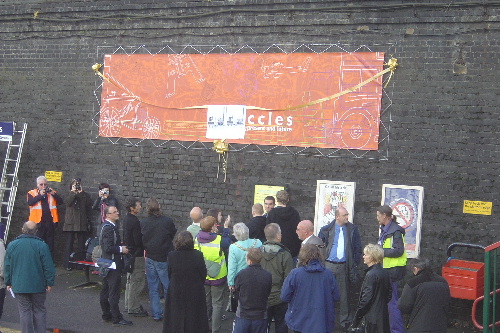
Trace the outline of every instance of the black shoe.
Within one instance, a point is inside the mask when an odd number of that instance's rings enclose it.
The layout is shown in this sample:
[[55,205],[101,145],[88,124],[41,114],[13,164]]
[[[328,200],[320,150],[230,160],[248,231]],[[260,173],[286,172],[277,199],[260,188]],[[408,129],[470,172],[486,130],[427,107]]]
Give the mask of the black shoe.
[[128,321],[124,319],[121,320],[117,322],[113,322],[113,325],[120,326],[128,326],[133,325],[132,321]]
[[112,318],[110,317],[102,316],[103,321],[107,322],[111,322],[112,320]]
[[136,317],[146,317],[148,316],[148,312],[142,309],[137,312],[128,312],[128,314],[133,316]]
[[68,271],[72,271],[72,267],[66,267],[65,269]]

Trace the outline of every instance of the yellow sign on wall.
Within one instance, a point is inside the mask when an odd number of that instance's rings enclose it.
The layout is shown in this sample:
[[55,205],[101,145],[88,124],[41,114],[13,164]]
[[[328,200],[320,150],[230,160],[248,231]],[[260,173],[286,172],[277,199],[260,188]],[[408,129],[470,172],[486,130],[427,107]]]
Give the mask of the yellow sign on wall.
[[492,202],[474,201],[468,200],[464,200],[463,211],[463,213],[470,214],[491,215],[492,213]]
[[62,180],[62,172],[52,171],[46,171],[45,173],[45,177],[46,177],[48,181],[59,182],[63,181]]
[[255,185],[254,201],[254,205],[255,203],[259,203],[264,204],[264,200],[266,196],[273,196],[276,200],[276,193],[281,190],[285,190],[283,186],[279,186],[259,185]]

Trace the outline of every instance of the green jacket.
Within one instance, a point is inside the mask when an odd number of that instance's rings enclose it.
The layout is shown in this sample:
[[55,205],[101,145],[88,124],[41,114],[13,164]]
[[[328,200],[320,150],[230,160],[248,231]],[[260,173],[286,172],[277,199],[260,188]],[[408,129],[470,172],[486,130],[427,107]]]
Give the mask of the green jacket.
[[54,286],[55,268],[48,245],[41,239],[33,235],[22,234],[8,245],[5,257],[4,268],[5,285],[12,286],[13,293],[41,293],[46,291],[47,286]]
[[277,242],[271,241],[267,241],[261,247],[261,251],[263,255],[263,258],[260,263],[262,268],[263,268],[272,274],[272,286],[270,295],[268,299],[268,307],[282,303],[280,296],[282,287],[285,279],[294,267],[292,256],[287,248],[283,245]]

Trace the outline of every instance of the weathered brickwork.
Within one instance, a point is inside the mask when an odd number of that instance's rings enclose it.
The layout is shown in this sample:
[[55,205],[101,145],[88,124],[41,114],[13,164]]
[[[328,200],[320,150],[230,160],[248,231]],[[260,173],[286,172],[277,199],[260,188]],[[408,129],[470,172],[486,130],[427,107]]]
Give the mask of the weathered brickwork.
[[[292,197],[292,203],[305,219],[314,217],[316,179],[356,181],[355,223],[361,228],[363,244],[378,239],[374,208],[380,204],[382,183],[418,185],[425,187],[421,250],[439,266],[445,261],[447,245],[455,241],[488,244],[498,241],[499,171],[499,140],[498,83],[500,44],[500,3],[491,1],[482,5],[468,2],[438,4],[434,1],[408,6],[400,1],[152,1],[43,1],[0,1],[0,121],[29,122],[29,128],[20,173],[20,183],[14,216],[17,226],[27,217],[25,193],[33,187],[35,176],[49,170],[64,171],[64,181],[59,187],[66,190],[72,177],[79,176],[95,198],[99,181],[107,181],[121,200],[134,196],[144,199],[158,196],[167,214],[174,216],[179,226],[187,226],[189,209],[195,205],[205,208],[220,207],[236,221],[249,219],[255,184],[288,185]],[[231,53],[246,45],[262,52],[273,44],[279,44],[284,51],[291,52],[304,43],[319,51],[325,48],[313,44],[339,44],[329,51],[381,51],[396,56],[400,64],[383,97],[384,123],[389,129],[389,137],[382,142],[380,153],[358,158],[346,151],[334,158],[318,157],[313,154],[297,156],[243,152],[230,152],[227,183],[216,178],[218,156],[210,150],[183,149],[172,143],[159,148],[145,141],[138,146],[110,143],[109,139],[97,138],[91,120],[98,110],[93,93],[99,82],[90,67],[121,46],[129,53],[143,45],[153,54],[168,45],[178,52],[185,45],[195,45],[202,53],[218,44]],[[468,215],[461,213],[464,199],[493,202],[493,216]]]

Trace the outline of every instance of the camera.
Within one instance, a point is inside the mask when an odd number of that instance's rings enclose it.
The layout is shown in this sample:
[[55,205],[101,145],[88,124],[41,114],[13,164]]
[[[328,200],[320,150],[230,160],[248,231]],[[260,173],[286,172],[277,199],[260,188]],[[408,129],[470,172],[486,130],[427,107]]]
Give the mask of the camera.
[[107,190],[101,190],[101,192],[104,196],[105,195],[109,194],[109,191]]
[[75,183],[75,190],[80,191],[81,189],[81,184],[79,183]]
[[48,187],[45,188],[45,193],[49,193],[52,192],[52,188]]

